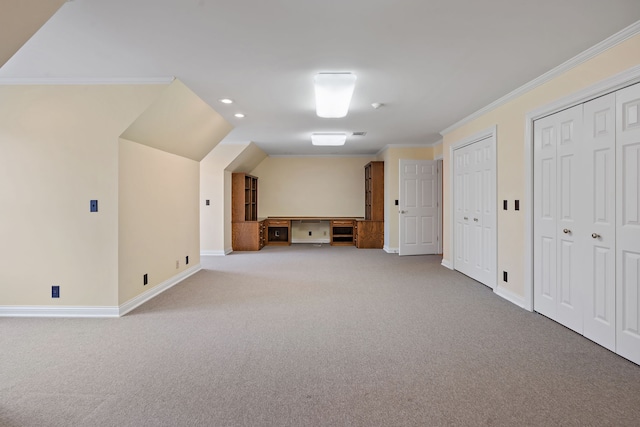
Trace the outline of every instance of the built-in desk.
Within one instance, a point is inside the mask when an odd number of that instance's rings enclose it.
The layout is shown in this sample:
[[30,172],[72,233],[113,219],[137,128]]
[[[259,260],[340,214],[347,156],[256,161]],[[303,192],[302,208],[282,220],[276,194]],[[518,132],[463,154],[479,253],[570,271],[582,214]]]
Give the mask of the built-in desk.
[[291,245],[291,227],[292,221],[325,221],[329,222],[330,232],[330,245],[356,245],[356,221],[360,220],[363,218],[347,217],[315,217],[310,216],[306,217],[268,217],[265,221],[265,225],[267,232],[267,236],[266,245]]

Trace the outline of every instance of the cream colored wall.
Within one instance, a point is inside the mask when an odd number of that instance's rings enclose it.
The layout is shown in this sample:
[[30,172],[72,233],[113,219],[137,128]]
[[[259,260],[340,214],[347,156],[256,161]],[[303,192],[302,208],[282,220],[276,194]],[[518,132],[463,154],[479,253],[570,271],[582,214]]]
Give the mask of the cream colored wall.
[[[223,255],[231,251],[232,247],[231,226],[231,192],[232,172],[248,172],[261,162],[267,155],[253,143],[245,144],[219,144],[201,161],[200,182],[200,223],[201,255]],[[206,206],[206,199],[210,199],[210,205]]]
[[[121,139],[119,149],[119,305],[124,303],[186,269],[198,265],[200,261],[199,220],[199,162],[133,142]],[[148,285],[143,285],[143,274],[148,274]],[[189,256],[189,265],[186,265],[186,256]]]
[[[230,197],[227,202],[226,176],[230,177],[230,173],[226,173],[225,168],[242,153],[247,145],[230,145],[222,144],[216,146],[200,163],[200,253],[210,255],[221,255],[231,248],[231,237],[227,238],[226,221],[230,222],[230,212],[227,218],[226,211],[230,209]],[[210,200],[210,205],[206,207],[206,200]]]
[[[102,86],[0,86],[0,283],[2,287],[0,305],[117,306],[118,300],[118,137],[126,128],[166,86],[162,85],[126,86]],[[89,202],[92,198],[99,200],[99,213],[89,213]],[[59,299],[51,299],[51,288],[53,284],[61,286]]]
[[530,111],[596,83],[606,78],[640,64],[640,36],[635,36],[550,81],[507,103],[487,113],[467,124],[445,135],[443,144],[444,164],[444,259],[452,262],[451,243],[446,237],[450,236],[450,184],[449,180],[450,156],[449,151],[452,144],[491,126],[497,125],[497,201],[508,199],[512,207],[514,199],[521,200],[521,211],[498,209],[498,272],[507,271],[510,277],[508,284],[498,280],[499,286],[520,297],[524,297],[525,213],[530,207],[525,204],[525,156],[524,149],[525,115]]
[[291,240],[295,243],[330,243],[330,221],[323,221],[292,221],[291,228]]
[[276,216],[343,216],[364,217],[364,165],[375,159],[372,155],[363,157],[266,157],[251,173],[259,178],[258,209],[259,217]]
[[399,159],[428,160],[433,160],[433,147],[401,147],[395,148],[390,146],[378,155],[378,160],[384,161],[384,169],[385,213],[384,248],[389,252],[398,252],[399,244],[399,213],[398,208],[395,204],[395,200],[399,199]]

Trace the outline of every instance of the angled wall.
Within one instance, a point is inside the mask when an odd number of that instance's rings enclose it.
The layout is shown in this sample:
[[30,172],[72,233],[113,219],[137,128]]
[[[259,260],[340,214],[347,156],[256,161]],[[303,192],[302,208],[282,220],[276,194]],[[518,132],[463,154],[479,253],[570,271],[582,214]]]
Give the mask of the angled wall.
[[[112,307],[118,305],[118,137],[164,89],[165,85],[119,86],[88,86],[78,85],[26,86],[0,86],[0,258],[0,306],[53,306]],[[51,285],[60,285],[60,298],[51,299]],[[89,212],[89,201],[97,199],[99,212]]]

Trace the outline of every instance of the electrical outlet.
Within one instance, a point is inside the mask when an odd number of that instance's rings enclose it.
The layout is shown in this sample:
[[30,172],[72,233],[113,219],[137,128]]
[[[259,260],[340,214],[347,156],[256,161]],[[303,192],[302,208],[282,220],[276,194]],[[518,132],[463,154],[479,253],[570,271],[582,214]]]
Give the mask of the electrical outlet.
[[59,298],[60,296],[60,287],[57,285],[53,285],[52,288],[52,292],[51,297],[54,298]]
[[210,200],[207,199],[205,202],[206,206],[209,206],[210,204]]
[[189,256],[186,256],[185,263],[185,265],[188,265],[189,263]]
[[505,271],[503,271],[503,280],[504,282],[508,282],[508,273]]
[[90,212],[98,212],[98,200],[90,200]]
[[312,231],[309,231],[308,234],[310,236],[312,236]]
[[143,285],[147,285],[148,283],[148,274],[144,274],[143,279]]
[[519,200],[515,200],[515,210],[520,210],[520,202]]
[[503,200],[503,210],[508,210],[508,202],[507,200]]

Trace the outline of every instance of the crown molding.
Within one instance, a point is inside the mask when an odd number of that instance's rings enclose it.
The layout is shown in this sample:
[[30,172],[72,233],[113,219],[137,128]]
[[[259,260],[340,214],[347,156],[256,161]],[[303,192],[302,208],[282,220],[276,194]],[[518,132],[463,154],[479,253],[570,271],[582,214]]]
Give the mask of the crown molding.
[[169,84],[175,80],[174,76],[166,77],[134,77],[112,78],[62,78],[40,77],[0,77],[0,85],[135,85],[158,84]]
[[511,92],[441,131],[440,134],[443,136],[455,130],[489,112],[544,84],[613,47],[640,33],[640,20],[577,55],[565,62]]
[[374,154],[317,154],[319,155],[311,154],[275,154],[273,155],[269,154],[268,157],[275,158],[343,158],[347,157],[358,158],[367,157],[371,158],[377,156]]
[[438,141],[430,143],[405,144],[388,144],[386,145],[377,152],[376,155],[380,155],[381,154],[385,151],[391,148],[428,148],[433,147],[437,145],[442,142],[442,139],[438,140]]

